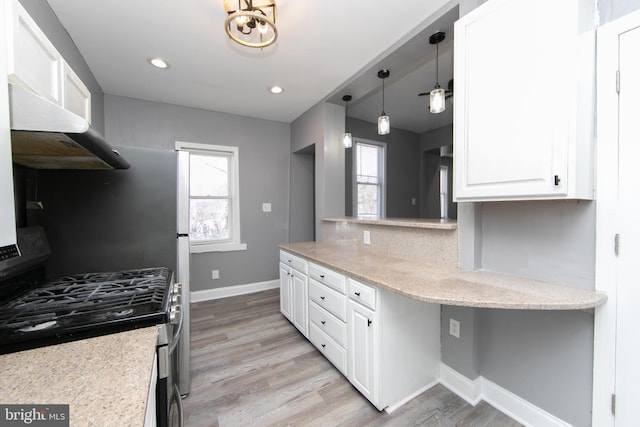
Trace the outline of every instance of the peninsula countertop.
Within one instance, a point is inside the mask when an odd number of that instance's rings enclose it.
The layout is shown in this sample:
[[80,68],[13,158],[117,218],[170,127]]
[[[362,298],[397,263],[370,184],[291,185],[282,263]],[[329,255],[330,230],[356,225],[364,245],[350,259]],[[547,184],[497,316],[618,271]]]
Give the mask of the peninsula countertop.
[[426,262],[419,262],[385,254],[347,241],[337,242],[311,242],[280,244],[281,249],[322,265],[353,278],[387,289],[410,298],[430,303],[459,306],[506,309],[549,310],[576,310],[594,308],[604,303],[607,298],[605,294],[589,290],[484,271],[471,272]]
[[69,404],[70,426],[104,425],[143,426],[156,348],[157,326],[134,330],[8,354],[0,355],[0,401],[4,404]]

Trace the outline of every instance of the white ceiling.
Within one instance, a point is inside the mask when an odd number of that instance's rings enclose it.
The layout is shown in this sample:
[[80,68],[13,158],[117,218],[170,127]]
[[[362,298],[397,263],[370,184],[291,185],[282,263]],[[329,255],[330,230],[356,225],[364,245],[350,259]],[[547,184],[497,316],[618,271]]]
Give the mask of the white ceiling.
[[[422,132],[451,122],[451,108],[439,115],[427,114],[428,97],[417,97],[417,93],[431,89],[435,83],[435,47],[428,44],[428,36],[437,30],[446,30],[447,38],[440,46],[440,85],[445,86],[452,73],[452,24],[458,12],[444,14],[458,2],[443,0],[405,0],[400,4],[386,0],[278,0],[278,23],[279,37],[275,44],[262,50],[243,47],[229,40],[224,31],[225,13],[222,0],[109,0],[47,0],[79,49],[104,92],[110,94],[186,106],[290,123],[320,100],[341,103],[342,94],[349,93],[355,97],[349,106],[349,116],[374,122],[381,111],[382,104],[377,70],[384,67],[390,69],[392,76],[385,81],[385,110],[391,117],[393,127]],[[172,66],[166,71],[157,70],[147,63],[147,58],[157,56],[166,59]],[[276,96],[266,90],[274,84],[283,86],[286,92]]]

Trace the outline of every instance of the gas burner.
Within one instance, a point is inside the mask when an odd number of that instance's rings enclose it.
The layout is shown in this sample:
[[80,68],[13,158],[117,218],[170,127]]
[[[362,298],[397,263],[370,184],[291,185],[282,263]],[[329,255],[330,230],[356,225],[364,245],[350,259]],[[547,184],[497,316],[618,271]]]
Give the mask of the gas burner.
[[43,330],[48,329],[56,325],[58,322],[54,320],[53,320],[45,322],[29,326],[26,326],[22,328],[18,329],[18,331],[23,332],[35,332]]

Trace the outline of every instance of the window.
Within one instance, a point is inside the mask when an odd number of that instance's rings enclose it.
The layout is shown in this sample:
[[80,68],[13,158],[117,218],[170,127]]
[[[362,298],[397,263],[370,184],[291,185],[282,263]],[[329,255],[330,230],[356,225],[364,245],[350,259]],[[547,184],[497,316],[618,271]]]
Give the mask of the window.
[[246,249],[246,245],[242,244],[240,240],[240,227],[238,179],[238,147],[233,147],[181,142],[176,142],[176,149],[189,151],[189,231],[191,252],[229,251]]
[[371,218],[383,217],[385,213],[384,210],[384,195],[385,191],[384,184],[384,160],[385,148],[384,143],[360,140],[356,139],[354,145],[354,206],[353,211],[358,217]]

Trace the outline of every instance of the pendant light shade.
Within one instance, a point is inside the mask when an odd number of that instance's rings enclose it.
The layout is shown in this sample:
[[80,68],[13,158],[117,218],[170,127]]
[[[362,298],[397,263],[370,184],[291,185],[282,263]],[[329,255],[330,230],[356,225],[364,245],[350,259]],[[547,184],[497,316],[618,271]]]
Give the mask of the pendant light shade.
[[351,101],[352,97],[351,95],[344,95],[342,99],[345,101],[345,132],[343,135],[343,139],[342,139],[345,149],[351,148],[352,146],[352,137],[351,133],[348,132],[347,121],[348,106],[348,102]]
[[382,113],[378,118],[377,133],[380,135],[386,135],[390,133],[390,121],[389,116],[385,113],[384,108],[384,102],[385,86],[384,81],[390,74],[389,70],[383,69],[378,72],[378,77],[382,79]]
[[433,89],[430,93],[430,113],[440,113],[445,111],[445,93],[444,89],[438,87]]
[[390,133],[390,123],[389,116],[385,115],[382,115],[378,117],[377,127],[379,136],[380,135],[386,135]]

